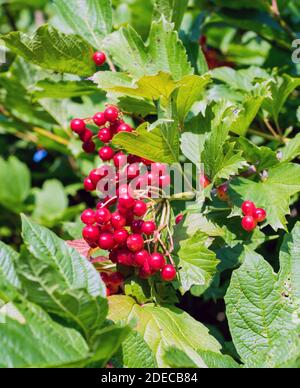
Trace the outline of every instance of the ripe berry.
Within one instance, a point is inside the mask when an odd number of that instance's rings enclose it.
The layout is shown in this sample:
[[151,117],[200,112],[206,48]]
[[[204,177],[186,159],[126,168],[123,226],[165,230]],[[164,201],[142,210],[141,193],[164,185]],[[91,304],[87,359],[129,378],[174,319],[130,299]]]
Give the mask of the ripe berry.
[[152,235],[155,231],[157,228],[156,224],[152,221],[145,221],[142,226],[142,232],[148,236]]
[[256,208],[254,203],[250,201],[247,201],[243,202],[243,203],[241,208],[244,215],[248,215],[252,216]]
[[150,166],[153,162],[153,161],[143,158],[142,157],[140,161],[147,166]]
[[112,140],[113,136],[110,129],[108,128],[102,128],[98,133],[98,138],[101,142],[106,143],[110,142]]
[[81,135],[85,132],[86,128],[86,125],[84,121],[80,119],[73,119],[70,124],[71,130],[79,135]]
[[104,52],[95,52],[93,56],[93,60],[96,65],[97,66],[101,66],[105,64],[106,60],[106,56]]
[[165,281],[172,281],[176,278],[176,274],[177,274],[176,270],[173,265],[168,264],[164,266],[162,270],[162,279]]
[[152,163],[151,168],[151,172],[154,174],[159,176],[164,175],[168,175],[168,169],[166,165],[161,163]]
[[114,156],[114,152],[112,148],[108,146],[104,146],[99,150],[99,154],[100,158],[104,161],[108,161],[112,159]]
[[134,179],[139,176],[140,172],[139,164],[135,163],[134,164],[130,164],[127,168],[127,178],[130,180]]
[[84,187],[86,191],[90,191],[91,192],[95,190],[96,188],[94,184],[93,183],[90,178],[86,178],[84,181]]
[[110,233],[102,233],[99,238],[99,247],[104,250],[110,250],[114,248],[115,244],[115,242],[112,234]]
[[127,230],[123,228],[116,230],[113,235],[115,242],[121,245],[125,244],[129,236],[129,234]]
[[126,226],[126,218],[118,212],[116,212],[111,215],[111,222],[112,226],[116,229],[120,229]]
[[138,217],[142,217],[146,214],[147,210],[147,206],[146,203],[140,200],[139,200],[135,202],[135,207],[134,205],[133,211],[134,215]]
[[252,216],[245,216],[242,220],[242,225],[243,229],[247,231],[247,232],[251,232],[256,228],[257,224],[257,223]]
[[100,169],[95,169],[91,171],[89,175],[89,178],[95,186],[98,184],[98,183],[102,178],[103,177],[100,171]]
[[171,182],[171,180],[170,175],[163,175],[159,177],[159,185],[161,188],[165,188],[169,186],[170,186]]
[[177,225],[182,222],[182,221],[184,217],[182,214],[180,214],[176,217],[175,221],[176,225]]
[[150,255],[146,250],[142,250],[138,252],[134,255],[134,261],[136,265],[136,266],[140,267],[143,266],[145,261],[149,261],[150,259]]
[[142,220],[134,220],[131,225],[131,229],[134,234],[142,234],[142,228],[144,221]]
[[88,241],[95,242],[98,240],[100,234],[99,229],[97,226],[91,226],[91,225],[85,227],[82,232],[83,238]]
[[94,142],[92,141],[87,141],[83,143],[82,148],[86,153],[90,154],[95,152],[96,146]]
[[128,209],[132,209],[135,205],[135,201],[132,197],[127,194],[126,195],[122,195],[119,199],[119,205],[123,208]]
[[201,173],[200,176],[200,186],[205,189],[207,187],[211,184],[211,182],[205,174]]
[[127,240],[127,246],[130,251],[135,252],[141,251],[144,247],[144,241],[143,237],[139,234],[132,234],[134,235],[130,235]]
[[139,163],[141,162],[141,158],[135,155],[129,154],[128,157],[128,163],[131,164],[135,163]]
[[109,283],[116,286],[120,286],[123,283],[124,279],[123,275],[119,272],[116,272],[112,273],[109,277]]
[[127,156],[121,151],[116,154],[115,153],[114,159],[113,157],[115,167],[119,169],[123,168],[127,163]]
[[96,125],[100,127],[105,125],[107,121],[106,120],[104,113],[105,112],[100,112],[96,113],[93,117],[93,120]]
[[114,107],[115,106],[111,106],[107,108],[104,113],[105,117],[105,119],[111,123],[113,123],[117,120],[119,116],[119,112],[118,108]]
[[218,198],[222,201],[223,201],[227,202],[229,199],[228,190],[228,186],[226,183],[222,185],[217,188],[217,192]]
[[258,208],[254,210],[253,215],[255,221],[260,223],[261,222],[265,221],[265,220],[267,216],[267,214],[265,210],[261,208]]
[[95,212],[91,209],[87,209],[82,213],[81,218],[82,222],[87,225],[93,225],[95,222]]
[[110,221],[111,217],[111,215],[110,211],[106,208],[102,208],[102,209],[97,210],[95,214],[95,219],[97,223],[102,224],[100,225],[106,224]]
[[166,262],[164,256],[158,253],[154,253],[150,256],[149,263],[149,264],[152,270],[156,272],[156,271],[160,271],[166,264]]
[[133,130],[133,128],[129,125],[125,123],[123,123],[119,125],[117,129],[117,133],[124,132],[132,132]]
[[131,252],[126,248],[122,249],[117,252],[117,260],[118,264],[126,266],[133,266],[134,264],[134,256],[132,252]]

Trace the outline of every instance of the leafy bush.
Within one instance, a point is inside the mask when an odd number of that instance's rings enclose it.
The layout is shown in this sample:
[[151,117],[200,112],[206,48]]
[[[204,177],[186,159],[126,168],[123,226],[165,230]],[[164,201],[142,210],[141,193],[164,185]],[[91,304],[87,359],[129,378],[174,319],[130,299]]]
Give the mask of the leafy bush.
[[[154,368],[169,367],[200,368],[262,368],[299,367],[300,353],[300,245],[299,193],[300,187],[299,87],[300,83],[296,36],[300,23],[298,3],[290,0],[267,1],[137,0],[65,0],[16,2],[1,1],[0,20],[1,44],[6,47],[6,61],[0,68],[0,238],[0,367],[105,367]],[[119,170],[107,181],[118,193],[99,202],[95,190],[105,177],[104,167]],[[135,179],[139,184],[131,191]]]

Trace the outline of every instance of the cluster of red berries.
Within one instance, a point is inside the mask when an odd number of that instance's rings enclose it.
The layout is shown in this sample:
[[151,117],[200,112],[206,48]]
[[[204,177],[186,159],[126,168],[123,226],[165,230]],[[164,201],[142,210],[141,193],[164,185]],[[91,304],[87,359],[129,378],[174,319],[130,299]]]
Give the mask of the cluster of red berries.
[[257,226],[257,224],[262,222],[266,220],[267,214],[265,210],[261,208],[256,208],[255,204],[251,201],[245,201],[242,205],[242,211],[244,215],[243,219],[242,220],[242,228],[248,232],[252,232]]

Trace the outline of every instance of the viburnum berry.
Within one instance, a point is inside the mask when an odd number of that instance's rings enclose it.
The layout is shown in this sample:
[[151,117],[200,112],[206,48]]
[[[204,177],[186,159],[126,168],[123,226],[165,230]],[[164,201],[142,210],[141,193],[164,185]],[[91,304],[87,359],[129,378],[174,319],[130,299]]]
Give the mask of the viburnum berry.
[[90,142],[92,139],[94,135],[92,131],[86,128],[86,129],[81,135],[80,133],[80,138],[82,142],[87,143],[85,142]]
[[96,125],[100,127],[105,125],[107,121],[105,117],[104,112],[100,112],[96,113],[93,117],[93,120]]
[[118,264],[126,266],[134,266],[134,257],[133,253],[128,250],[127,248],[122,248],[124,249],[120,249],[117,253],[117,260]]
[[106,208],[101,208],[95,212],[95,221],[101,225],[106,224],[110,221],[111,217],[111,215],[110,211]]
[[123,168],[127,163],[127,156],[121,151],[119,151],[119,152],[115,154],[113,159],[115,167],[119,169]]
[[99,239],[100,232],[98,227],[90,225],[83,228],[82,235],[85,240],[95,242]]
[[104,161],[108,161],[112,159],[113,159],[114,155],[114,151],[111,147],[107,146],[103,146],[99,151],[99,154],[100,158]]
[[113,106],[109,106],[104,112],[105,118],[108,122],[113,123],[118,120],[119,114],[120,113],[118,108]]
[[139,275],[142,279],[146,279],[150,277],[152,274],[152,270],[151,268],[148,260],[145,260],[141,268],[140,267]]
[[222,185],[217,188],[217,192],[218,198],[222,201],[223,201],[227,202],[229,199],[228,190],[228,186],[226,183]]
[[92,141],[87,141],[83,143],[82,148],[86,153],[90,154],[95,152],[96,146],[94,142]]
[[142,234],[142,228],[144,221],[142,220],[134,220],[131,225],[131,229],[134,234]]
[[148,236],[152,235],[155,231],[157,228],[155,222],[151,221],[145,221],[142,226],[142,233],[146,234]]
[[104,52],[100,52],[99,51],[95,52],[93,56],[93,60],[96,65],[97,66],[101,66],[105,64],[106,60],[106,56]]
[[211,184],[211,182],[207,176],[205,174],[201,173],[200,176],[200,186],[205,189],[207,187]]
[[113,234],[109,233],[102,233],[99,238],[98,244],[99,242],[99,247],[104,250],[110,250],[114,248],[115,244],[114,237],[113,239]]
[[119,244],[120,245],[124,245],[126,242],[129,236],[129,235],[128,231],[124,228],[123,228],[116,230],[113,235],[115,242]]
[[163,268],[165,267],[166,263],[164,256],[159,253],[154,253],[150,256],[149,263],[149,264],[152,270],[155,271],[159,271]]
[[89,175],[89,178],[95,186],[98,184],[98,183],[103,177],[101,173],[100,169],[95,169],[91,171]]
[[128,209],[132,209],[135,205],[135,201],[131,196],[127,194],[128,195],[121,195],[123,196],[119,198],[119,203],[122,208]]
[[243,203],[241,208],[244,215],[248,215],[252,216],[256,208],[254,203],[251,201],[247,201],[243,202]]
[[127,246],[129,250],[136,253],[136,252],[141,251],[144,247],[144,241],[143,237],[139,234],[132,234],[134,235],[130,235],[127,240]]
[[70,124],[71,130],[79,135],[81,135],[85,132],[86,128],[86,126],[85,122],[81,119],[73,119]]
[[116,212],[111,215],[111,222],[112,226],[116,229],[120,229],[126,226],[126,218],[118,212]]
[[172,281],[176,278],[177,272],[174,266],[170,264],[168,264],[163,267],[161,275],[163,280],[168,282]]
[[150,255],[146,250],[142,250],[136,253],[135,253],[134,257],[134,261],[136,265],[136,266],[141,267],[143,266],[145,261],[150,260]]
[[247,216],[243,217],[242,221],[242,225],[243,229],[247,231],[247,232],[251,232],[256,228],[257,224],[257,223],[253,217],[254,216]]
[[81,217],[82,222],[87,225],[92,225],[96,222],[95,218],[95,214],[94,210],[90,209],[86,209],[82,214]]
[[265,210],[261,208],[258,208],[254,210],[253,215],[255,221],[260,223],[261,222],[265,221],[265,220],[267,216],[267,214]]
[[98,133],[98,138],[101,142],[105,143],[109,143],[112,139],[113,138],[113,134],[111,132],[110,128],[102,128]]
[[126,132],[132,132],[133,130],[133,128],[129,125],[125,123],[123,123],[119,125],[117,129],[117,133]]
[[141,162],[147,166],[150,166],[153,162],[153,161],[143,158],[141,158],[140,161]]
[[135,163],[134,164],[130,164],[127,168],[127,176],[129,180],[131,180],[137,178],[139,176],[140,172],[139,164]]
[[124,282],[124,278],[122,274],[119,272],[113,272],[113,273],[109,275],[109,284],[116,285],[114,286],[119,286]]
[[90,191],[91,192],[95,190],[96,188],[94,184],[93,183],[90,178],[85,178],[84,183],[84,187],[86,191]]
[[180,214],[176,217],[175,221],[176,225],[177,225],[182,222],[182,221],[184,217],[182,214]]
[[134,215],[138,217],[142,217],[146,214],[147,210],[147,206],[146,203],[140,200],[137,200],[135,203],[133,210]]

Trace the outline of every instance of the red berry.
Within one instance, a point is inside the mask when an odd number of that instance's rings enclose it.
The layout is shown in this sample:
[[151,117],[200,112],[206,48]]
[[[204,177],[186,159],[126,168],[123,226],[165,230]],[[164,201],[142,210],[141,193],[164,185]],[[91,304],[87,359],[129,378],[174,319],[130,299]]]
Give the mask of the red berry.
[[105,125],[107,121],[106,120],[104,113],[105,112],[100,112],[96,113],[93,117],[93,120],[96,125],[100,127]]
[[134,220],[131,225],[131,229],[134,234],[142,234],[142,228],[144,221],[142,220]]
[[218,198],[222,201],[228,202],[227,201],[229,200],[228,189],[228,184],[225,183],[217,188],[217,192]]
[[101,142],[106,143],[110,142],[112,140],[113,136],[110,129],[108,128],[102,128],[98,133],[98,138]]
[[184,217],[182,214],[180,214],[176,217],[175,221],[176,225],[177,225],[182,222],[182,221]]
[[104,146],[99,150],[99,154],[100,158],[104,161],[108,161],[114,158],[114,152],[112,148],[108,146]]
[[82,213],[81,218],[82,222],[87,225],[93,225],[95,222],[95,212],[91,209],[87,209]]
[[135,163],[139,163],[141,162],[141,158],[135,155],[129,154],[128,157],[128,163],[131,164]]
[[164,266],[162,270],[162,279],[165,281],[173,281],[176,277],[177,273],[175,267],[172,265],[168,264]]
[[126,218],[118,212],[116,212],[111,215],[111,222],[112,226],[116,229],[120,229],[126,226]]
[[247,231],[247,232],[251,232],[256,228],[257,224],[253,217],[251,216],[245,216],[242,220],[242,225],[243,229]]
[[122,195],[119,199],[119,205],[123,208],[128,209],[132,209],[135,205],[135,201],[132,197],[127,194],[128,195]]
[[152,163],[151,168],[151,172],[154,174],[159,176],[164,175],[168,175],[168,169],[166,165],[161,163]]
[[132,132],[133,130],[133,128],[127,124],[125,123],[123,123],[119,125],[117,129],[117,133],[124,132]]
[[120,245],[121,245],[125,244],[129,236],[129,234],[127,230],[123,228],[122,228],[115,231],[113,236],[114,236],[114,241]]
[[142,157],[140,161],[147,166],[150,166],[153,162],[153,161],[143,158]]
[[99,229],[97,226],[91,226],[91,225],[85,227],[82,232],[83,238],[88,241],[95,242],[98,240],[100,234]]
[[73,119],[70,124],[71,130],[79,135],[81,135],[85,132],[86,128],[86,125],[84,121],[80,119]]
[[150,255],[146,250],[142,250],[138,252],[134,255],[134,261],[136,265],[136,266],[140,267],[143,266],[145,261],[149,261],[150,259]]
[[106,208],[102,208],[102,209],[97,210],[95,214],[95,219],[97,223],[102,224],[100,225],[106,224],[110,221],[111,217],[111,215],[110,211]]
[[99,238],[98,244],[99,242],[99,247],[104,250],[110,250],[114,248],[115,244],[114,237],[113,239],[113,234],[109,233],[102,233]]
[[132,252],[125,248],[125,249],[119,251],[117,255],[117,262],[122,265],[127,266],[134,266],[134,256]]
[[92,131],[86,128],[86,129],[80,136],[81,141],[85,143],[91,141],[94,135]]
[[254,210],[253,215],[254,218],[256,222],[260,222],[258,223],[265,221],[265,220],[267,216],[267,214],[265,210],[261,208],[258,208]]
[[130,164],[127,168],[127,178],[130,180],[134,179],[139,176],[140,172],[139,164],[135,163],[134,164]]
[[91,171],[89,175],[89,178],[95,186],[98,184],[98,183],[102,178],[103,177],[100,171],[100,169],[95,169]]
[[84,181],[84,187],[86,191],[90,191],[91,192],[95,190],[96,188],[94,184],[93,183],[90,178],[86,178]]
[[165,188],[169,186],[170,186],[171,182],[171,180],[170,175],[164,175],[159,177],[159,185],[161,188]]
[[149,264],[152,270],[156,272],[156,271],[160,271],[166,264],[166,262],[164,256],[158,253],[154,253],[150,256],[149,263]]
[[137,200],[133,209],[133,211],[134,215],[138,217],[142,217],[146,214],[147,210],[147,206],[146,203],[140,200]]
[[96,146],[94,142],[92,141],[87,141],[83,143],[82,148],[86,153],[90,154],[95,152]]
[[93,56],[93,60],[96,65],[97,66],[101,66],[105,64],[106,60],[106,56],[104,52],[95,52]]
[[109,283],[116,286],[120,286],[123,283],[124,279],[123,275],[119,272],[116,272],[112,273],[109,277]]
[[148,278],[152,275],[152,271],[148,260],[145,260],[142,267],[141,268],[139,272],[139,276],[143,279],[147,279]]
[[247,201],[243,202],[243,203],[241,208],[244,215],[250,215],[252,216],[256,208],[254,203],[250,201]]
[[135,252],[141,251],[144,247],[144,241],[143,237],[139,234],[132,234],[134,235],[130,235],[127,240],[127,246],[130,251]]
[[107,108],[104,113],[106,120],[112,123],[113,123],[117,120],[119,116],[119,112],[118,108],[114,107],[115,106],[111,106]]
[[148,236],[152,235],[154,233],[157,228],[156,224],[152,221],[145,221],[142,226],[142,233],[146,234]]
[[200,186],[205,189],[207,187],[211,184],[211,182],[205,174],[201,173],[200,176]]
[[120,169],[124,167],[127,163],[127,156],[121,151],[116,154],[115,155],[113,159],[114,159],[114,163],[115,167]]

